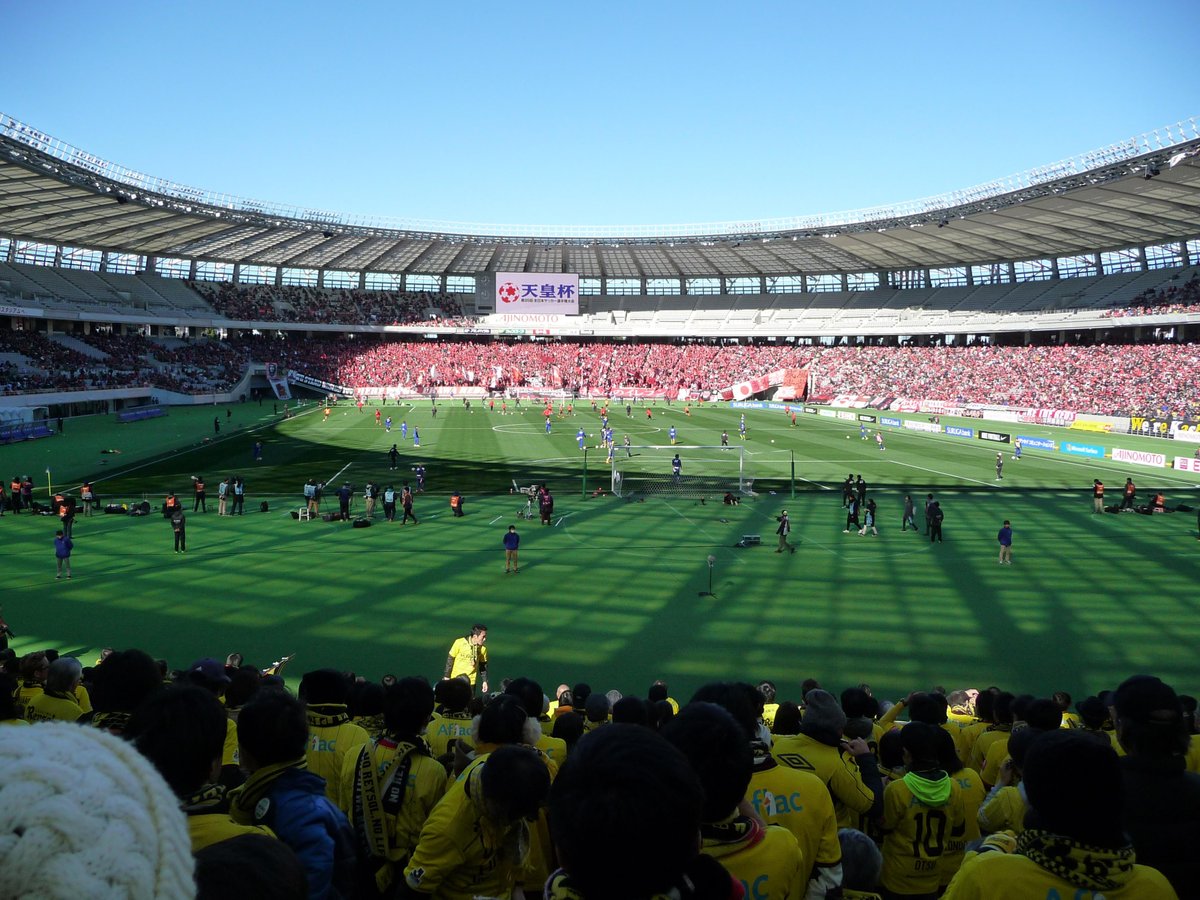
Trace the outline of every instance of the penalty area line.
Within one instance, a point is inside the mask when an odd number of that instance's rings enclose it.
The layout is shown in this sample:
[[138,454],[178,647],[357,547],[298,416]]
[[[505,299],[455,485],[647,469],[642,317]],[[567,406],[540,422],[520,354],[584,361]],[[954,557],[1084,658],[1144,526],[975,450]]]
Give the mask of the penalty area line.
[[931,473],[972,482],[978,484],[989,486],[994,486],[994,482],[983,481],[965,476],[933,469],[897,460],[889,460],[889,462],[911,468]]

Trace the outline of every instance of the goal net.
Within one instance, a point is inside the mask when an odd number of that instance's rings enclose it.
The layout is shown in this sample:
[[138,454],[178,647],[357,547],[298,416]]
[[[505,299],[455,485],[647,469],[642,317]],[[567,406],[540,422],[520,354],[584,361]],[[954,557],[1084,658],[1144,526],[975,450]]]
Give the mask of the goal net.
[[[626,498],[637,496],[662,495],[694,497],[722,496],[726,493],[742,496],[753,496],[754,476],[749,467],[750,458],[744,446],[651,446],[617,446],[613,456],[611,489],[614,496]],[[679,458],[678,473],[675,469],[676,454]]]

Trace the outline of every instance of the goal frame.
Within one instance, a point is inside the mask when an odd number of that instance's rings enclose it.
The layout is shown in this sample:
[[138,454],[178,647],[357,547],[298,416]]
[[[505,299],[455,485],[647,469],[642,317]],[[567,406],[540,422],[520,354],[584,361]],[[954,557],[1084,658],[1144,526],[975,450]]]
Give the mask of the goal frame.
[[[742,497],[753,497],[753,474],[748,470],[746,446],[739,444],[730,446],[669,444],[618,445],[614,450],[610,471],[610,488],[613,496],[625,499],[643,495],[686,496],[704,497],[730,492]],[[698,453],[712,453],[714,459],[727,460],[730,467],[736,462],[736,473],[702,474],[689,473],[688,457],[695,458]],[[635,471],[631,476],[628,466],[631,460],[648,452],[662,456],[663,469],[652,473]],[[669,468],[672,454],[688,452],[683,458],[683,470],[679,478],[673,477]]]

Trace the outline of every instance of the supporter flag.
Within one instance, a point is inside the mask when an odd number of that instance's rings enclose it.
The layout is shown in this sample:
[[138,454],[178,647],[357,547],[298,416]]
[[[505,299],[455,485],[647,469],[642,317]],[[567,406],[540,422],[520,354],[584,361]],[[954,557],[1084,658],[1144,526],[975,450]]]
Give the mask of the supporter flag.
[[265,366],[265,375],[277,399],[284,400],[291,399],[291,392],[286,373],[276,362],[267,362]]

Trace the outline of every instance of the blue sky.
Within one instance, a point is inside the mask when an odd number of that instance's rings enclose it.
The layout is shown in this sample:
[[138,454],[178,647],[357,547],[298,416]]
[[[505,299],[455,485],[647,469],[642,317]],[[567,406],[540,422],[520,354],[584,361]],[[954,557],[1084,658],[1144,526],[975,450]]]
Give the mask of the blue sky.
[[347,213],[492,223],[631,225],[732,221],[841,211],[934,195],[1023,171],[1200,113],[1196,35],[1200,33],[1200,2],[1168,0],[1146,7],[1106,2],[850,3],[607,2],[603,4],[327,2],[36,4],[0,0],[6,51],[0,61],[0,110],[75,146],[122,165],[202,189]]

